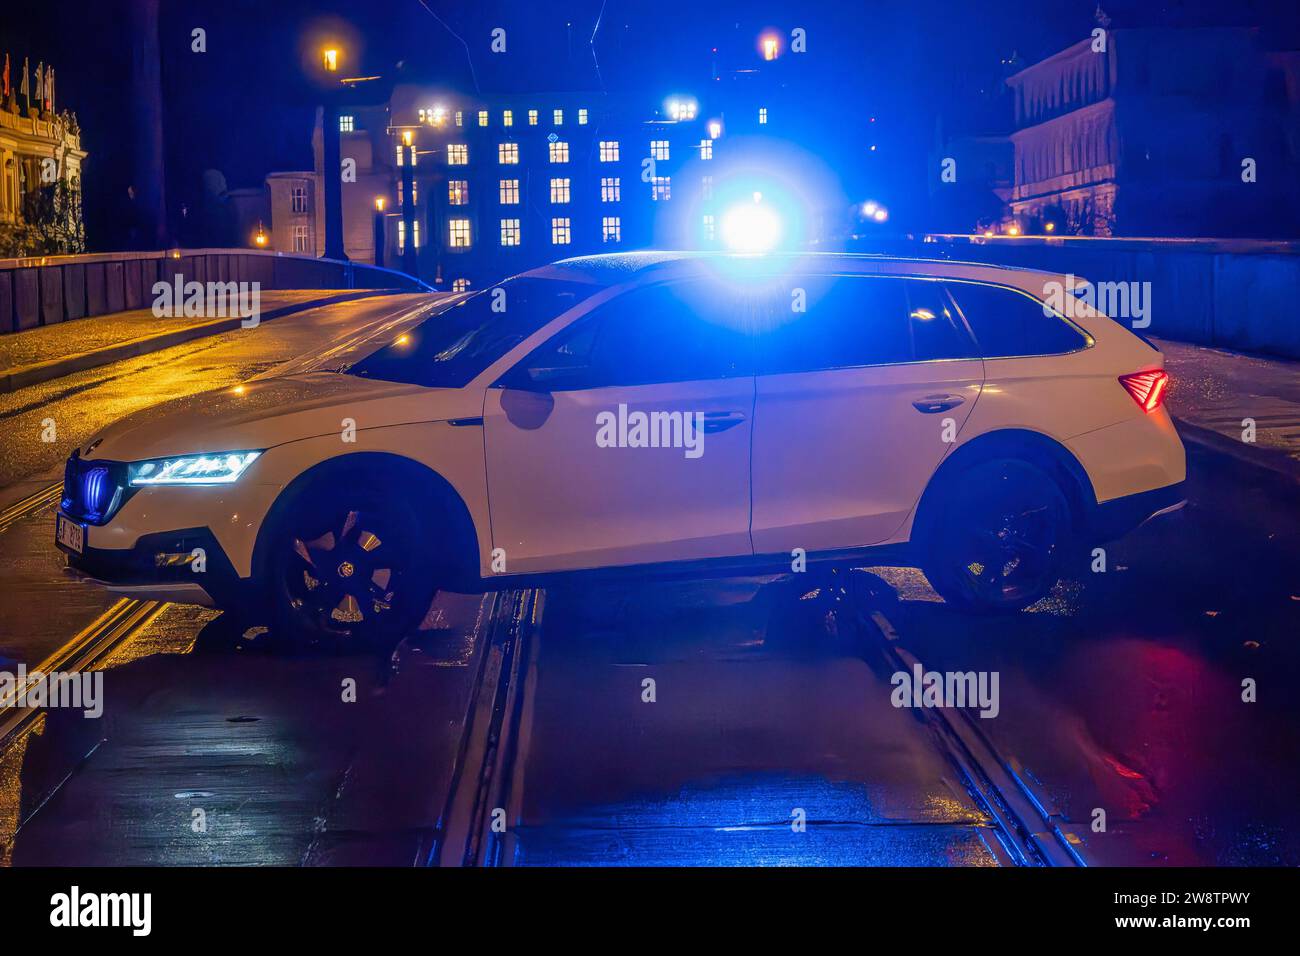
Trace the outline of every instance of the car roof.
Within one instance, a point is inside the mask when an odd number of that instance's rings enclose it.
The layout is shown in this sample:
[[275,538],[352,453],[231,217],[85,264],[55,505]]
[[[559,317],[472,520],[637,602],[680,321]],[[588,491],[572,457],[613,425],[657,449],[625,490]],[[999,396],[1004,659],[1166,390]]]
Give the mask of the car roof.
[[990,263],[866,253],[814,252],[753,254],[689,251],[645,250],[574,257],[530,270],[522,275],[612,285],[631,280],[651,271],[687,275],[703,272],[710,266],[733,264],[738,268],[751,268],[758,273],[780,273],[792,270],[875,272],[999,281],[1018,287],[1034,287],[1055,273]]

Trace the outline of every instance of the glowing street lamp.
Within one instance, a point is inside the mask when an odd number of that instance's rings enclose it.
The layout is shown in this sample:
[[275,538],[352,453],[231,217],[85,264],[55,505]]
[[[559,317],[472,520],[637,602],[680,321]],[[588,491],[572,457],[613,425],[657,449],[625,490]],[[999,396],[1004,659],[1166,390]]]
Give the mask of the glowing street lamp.
[[335,48],[327,48],[322,51],[323,66],[325,70],[332,73],[337,71],[338,65],[339,51]]
[[768,61],[772,61],[776,59],[779,53],[779,44],[777,38],[773,35],[767,35],[762,38],[762,51],[764,60]]
[[267,246],[268,239],[261,221],[259,221],[258,227],[253,239],[254,244],[259,248]]
[[374,201],[376,211],[382,213],[385,207],[386,199],[382,196],[377,196]]
[[708,132],[710,139],[716,140],[720,137],[722,129],[721,122],[718,120],[711,120],[708,124]]
[[753,192],[753,203],[742,203],[729,210],[724,214],[721,224],[722,239],[728,247],[738,252],[753,253],[765,252],[775,246],[780,237],[781,228],[779,217],[770,207],[763,204],[761,192]]

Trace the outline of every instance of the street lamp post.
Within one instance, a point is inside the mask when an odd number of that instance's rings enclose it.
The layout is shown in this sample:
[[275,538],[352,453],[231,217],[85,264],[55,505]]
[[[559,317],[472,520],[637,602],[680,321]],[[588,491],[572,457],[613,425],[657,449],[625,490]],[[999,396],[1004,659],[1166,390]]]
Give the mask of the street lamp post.
[[[323,137],[323,183],[325,214],[325,235],[324,258],[347,260],[343,239],[341,192],[341,168],[339,90],[332,87],[326,92],[322,109]],[[333,80],[333,74],[338,70],[339,50],[332,48],[322,50],[323,65],[328,79]]]
[[373,228],[374,264],[379,267],[385,267],[385,242],[386,238],[384,209],[385,205],[385,198],[381,196],[375,198],[375,212]]
[[402,192],[402,215],[404,238],[402,253],[402,267],[404,272],[413,277],[418,276],[418,262],[416,246],[414,184],[415,147],[413,131],[408,129],[401,132],[403,147],[405,154],[401,172]]

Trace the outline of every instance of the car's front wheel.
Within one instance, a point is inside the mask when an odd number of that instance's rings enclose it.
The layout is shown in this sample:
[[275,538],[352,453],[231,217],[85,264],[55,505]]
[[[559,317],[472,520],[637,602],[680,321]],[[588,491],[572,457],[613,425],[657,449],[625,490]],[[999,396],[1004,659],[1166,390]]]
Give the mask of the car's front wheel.
[[294,640],[331,643],[343,647],[389,649],[422,620],[437,590],[429,540],[420,517],[401,500],[369,490],[318,489],[303,495],[280,521],[272,542],[271,561],[272,608],[275,631]]
[[1059,579],[1070,530],[1070,511],[1062,492],[1050,476],[1031,463],[1011,459],[982,462],[958,475],[949,485],[930,528],[924,570],[935,590],[949,603],[963,610],[979,613],[1009,612],[1023,609],[1045,597]]

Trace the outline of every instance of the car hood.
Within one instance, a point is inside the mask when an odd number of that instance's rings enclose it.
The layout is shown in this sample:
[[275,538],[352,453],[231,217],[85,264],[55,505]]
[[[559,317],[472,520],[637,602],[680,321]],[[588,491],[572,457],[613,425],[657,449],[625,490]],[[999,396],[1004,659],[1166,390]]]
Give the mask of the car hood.
[[156,405],[133,414],[104,430],[84,447],[82,457],[118,461],[131,461],[188,454],[241,450],[262,450],[293,441],[342,431],[344,417],[357,421],[359,429],[481,415],[481,402],[476,407],[465,389],[435,388],[373,380],[334,372],[317,372],[251,381],[235,387],[203,392]]

